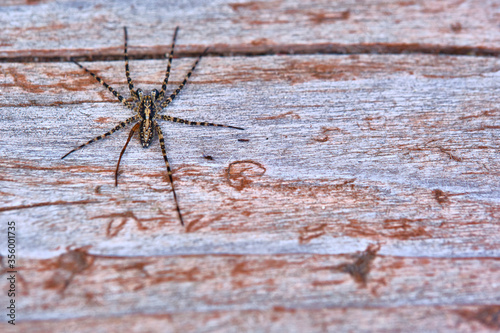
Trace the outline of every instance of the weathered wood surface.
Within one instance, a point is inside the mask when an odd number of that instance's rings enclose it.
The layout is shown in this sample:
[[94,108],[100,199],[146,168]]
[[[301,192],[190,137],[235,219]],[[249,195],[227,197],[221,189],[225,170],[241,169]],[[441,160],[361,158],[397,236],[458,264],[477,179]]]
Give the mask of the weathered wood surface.
[[[500,60],[494,57],[409,54],[349,54],[204,57],[182,94],[168,108],[166,113],[191,120],[203,120],[245,127],[245,132],[218,128],[197,128],[162,122],[181,207],[187,226],[180,227],[158,144],[144,150],[134,138],[123,158],[119,186],[115,189],[113,176],[116,160],[129,132],[125,130],[60,160],[72,147],[103,133],[131,114],[112,95],[70,62],[33,63],[15,62],[0,64],[0,190],[2,231],[9,220],[17,221],[19,265],[18,328],[24,331],[240,331],[407,331],[410,322],[415,331],[497,331],[500,327],[500,220],[499,197]],[[425,22],[447,27],[448,11],[430,10],[424,2],[381,4],[340,3],[332,12],[350,11],[343,20],[311,21],[307,37],[305,19],[313,9],[326,7],[325,2],[196,2],[177,4],[159,22],[131,14],[144,11],[142,5],[120,7],[109,0],[75,14],[72,5],[43,1],[34,6],[2,7],[0,17],[11,17],[27,33],[7,46],[2,34],[0,55],[9,58],[41,56],[113,56],[121,52],[121,25],[129,26],[131,50],[150,55],[167,50],[174,25],[182,25],[178,49],[188,53],[209,45],[259,53],[259,38],[271,39],[278,50],[297,42],[304,54],[324,44],[326,33],[336,32],[325,42],[358,45],[390,35],[389,44],[416,43],[498,49],[499,33],[490,19],[499,16],[494,2],[439,2],[456,11],[451,20],[469,28],[449,33]],[[131,69],[137,88],[158,88],[165,72],[166,60],[132,60]],[[84,62],[123,94],[127,93],[122,60]],[[392,21],[382,21],[380,12],[384,6],[398,14],[400,24],[422,25],[413,34],[399,35]],[[175,59],[170,88],[179,84],[194,58]],[[30,40],[38,31],[26,20],[30,13],[45,18],[36,22],[54,37]],[[482,25],[470,23],[478,14],[491,18]],[[167,39],[146,32],[154,24],[157,31],[166,31]],[[88,16],[86,24],[65,26],[63,16],[74,23]],[[359,32],[368,21],[374,34]],[[423,15],[415,18],[406,11],[418,8]],[[267,23],[250,25],[250,15]],[[5,239],[0,238],[0,254],[5,255]],[[63,30],[69,42],[61,44]],[[489,33],[478,33],[489,24]],[[99,19],[106,30],[97,29]],[[258,29],[242,32],[249,25]],[[45,22],[62,22],[60,27]],[[10,329],[3,320],[0,328]]]
[[[500,54],[500,30],[497,25],[500,18],[500,9],[496,1],[473,0],[413,1],[360,1],[346,0],[340,1],[320,0],[308,1],[286,0],[258,1],[224,0],[143,1],[121,0],[69,1],[65,2],[50,0],[29,0],[37,6],[0,6],[0,23],[2,30],[0,37],[0,58],[68,57],[73,56],[99,57],[122,56],[122,27],[126,25],[131,28],[130,41],[132,53],[150,56],[161,55],[168,50],[170,35],[176,25],[181,27],[178,52],[199,52],[209,45],[213,53],[255,53],[296,52],[300,53],[321,52],[403,52],[414,51]],[[26,0],[4,0],[4,4],[24,5]]]

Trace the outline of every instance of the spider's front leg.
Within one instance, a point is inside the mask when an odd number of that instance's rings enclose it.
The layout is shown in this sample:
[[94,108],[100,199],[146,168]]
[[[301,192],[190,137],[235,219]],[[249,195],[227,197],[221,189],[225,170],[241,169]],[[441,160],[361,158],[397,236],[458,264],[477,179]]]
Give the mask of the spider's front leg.
[[[170,104],[180,92],[186,84],[202,57],[207,53],[209,48],[206,48],[203,53],[199,56],[190,69],[184,78],[184,79],[175,91],[167,98],[160,103],[161,108],[164,108]],[[164,90],[162,85],[162,92]],[[163,95],[160,96],[163,98]]]
[[71,61],[84,70],[90,75],[95,78],[98,82],[106,88],[124,105],[131,109],[133,109],[132,105],[122,96],[112,87],[109,85],[102,79],[94,73],[79,63],[72,59],[71,60]]
[[177,35],[178,33],[179,27],[176,27],[172,40],[171,48],[168,59],[168,63],[166,71],[164,80],[162,84],[161,90],[158,97],[159,99],[163,99],[168,82],[170,74],[171,69],[171,65],[173,57],[175,44]]

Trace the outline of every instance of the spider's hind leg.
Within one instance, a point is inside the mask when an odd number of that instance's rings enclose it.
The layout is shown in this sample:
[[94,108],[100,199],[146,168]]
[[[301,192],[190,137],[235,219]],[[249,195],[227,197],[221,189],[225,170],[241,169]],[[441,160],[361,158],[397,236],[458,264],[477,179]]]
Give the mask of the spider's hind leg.
[[182,225],[184,226],[184,222],[181,214],[174,186],[172,174],[172,171],[170,167],[166,153],[165,145],[164,141],[164,137],[160,127],[156,121],[154,121],[154,125],[156,130],[157,130],[158,135],[163,157],[165,162],[169,179],[172,188],[175,204],[179,219]]

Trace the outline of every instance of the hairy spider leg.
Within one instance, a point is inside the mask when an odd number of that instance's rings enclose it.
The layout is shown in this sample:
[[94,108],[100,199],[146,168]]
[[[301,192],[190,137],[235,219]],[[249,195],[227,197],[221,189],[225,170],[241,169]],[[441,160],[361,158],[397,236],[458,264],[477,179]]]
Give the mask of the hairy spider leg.
[[130,92],[133,97],[138,98],[137,94],[136,93],[133,89],[134,89],[134,86],[132,80],[130,76],[129,63],[127,48],[128,42],[128,36],[127,29],[128,28],[124,27],[124,52],[125,68],[125,72],[128,85]]
[[203,126],[210,126],[223,127],[236,129],[240,130],[244,130],[244,128],[237,127],[228,125],[217,124],[206,122],[196,122],[182,119],[175,117],[174,117],[167,115],[160,115],[161,119],[164,120],[179,123],[190,125]]
[[98,82],[106,88],[121,102],[126,106],[132,109],[132,105],[114,89],[105,82],[98,76],[74,60],[72,58],[71,61],[87,72],[89,74],[95,78]]
[[166,152],[163,133],[162,132],[160,127],[156,121],[154,121],[154,125],[156,130],[158,134],[160,145],[162,152],[162,153],[166,166],[169,179],[172,189],[174,199],[176,206],[177,213],[182,225],[184,226],[184,222],[181,214],[174,186],[172,174],[172,171],[169,164]]
[[127,140],[120,154],[117,164],[115,172],[115,188],[118,184],[118,180],[117,182],[119,168],[122,157],[129,143],[135,132],[139,127],[140,126],[140,122],[139,122],[135,125],[134,125],[130,132]]
[[171,65],[173,57],[175,44],[179,28],[180,27],[176,27],[173,37],[172,41],[171,48],[168,59],[168,63],[166,71],[164,80],[162,84],[161,90],[159,94],[158,98],[161,99],[164,97],[165,91],[166,90],[170,74],[171,69]]
[[192,74],[197,65],[202,57],[206,54],[209,48],[206,48],[203,53],[199,56],[185,77],[183,81],[179,86],[170,96],[170,97],[165,100],[160,104],[161,108],[164,108],[169,105],[182,89],[185,85]]
[[135,116],[129,118],[122,122],[112,129],[104,134],[101,135],[83,144],[72,150],[62,157],[60,158],[63,159],[73,152],[78,150],[94,142],[102,139],[121,129],[130,123],[138,119],[139,115],[135,115]]

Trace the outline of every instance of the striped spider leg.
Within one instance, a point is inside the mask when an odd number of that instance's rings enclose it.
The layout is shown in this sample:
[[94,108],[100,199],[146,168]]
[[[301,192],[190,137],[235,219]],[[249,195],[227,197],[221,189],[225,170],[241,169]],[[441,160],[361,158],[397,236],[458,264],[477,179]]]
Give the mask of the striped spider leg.
[[171,103],[183,88],[192,74],[200,60],[206,53],[208,48],[199,56],[190,69],[182,82],[174,92],[166,99],[165,94],[170,74],[171,67],[176,39],[179,28],[176,28],[172,39],[171,49],[168,58],[168,63],[164,79],[161,87],[161,91],[154,89],[148,94],[143,93],[142,89],[135,89],[130,75],[127,48],[128,37],[126,27],[124,27],[124,47],[125,73],[129,90],[132,99],[127,100],[98,76],[77,62],[72,60],[77,65],[84,70],[106,88],[123,104],[130,109],[137,113],[136,114],[122,122],[109,131],[77,147],[66,154],[60,159],[63,159],[72,153],[94,142],[104,138],[123,128],[130,123],[136,122],[130,132],[126,142],[120,153],[115,172],[115,186],[118,186],[118,175],[120,163],[123,155],[129,143],[136,131],[139,131],[139,135],[142,146],[145,148],[149,147],[155,135],[158,135],[160,146],[167,170],[169,180],[172,190],[177,213],[181,224],[184,225],[183,218],[179,206],[173,180],[172,173],[166,152],[164,136],[157,120],[163,120],[185,124],[189,125],[225,127],[234,129],[243,130],[243,128],[206,122],[197,122],[158,114]]

